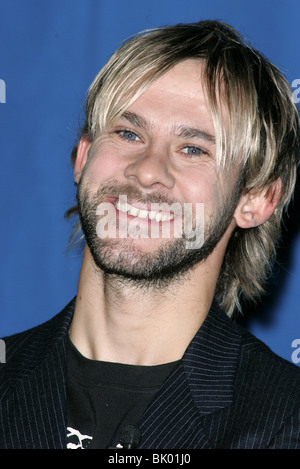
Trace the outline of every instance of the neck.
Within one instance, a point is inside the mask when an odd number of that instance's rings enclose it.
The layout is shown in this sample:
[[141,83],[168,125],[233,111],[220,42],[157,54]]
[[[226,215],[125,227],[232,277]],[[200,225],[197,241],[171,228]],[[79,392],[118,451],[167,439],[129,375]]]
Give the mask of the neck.
[[[213,297],[217,275],[210,273],[206,263],[202,267],[198,266],[182,278],[171,283],[163,289],[140,287],[117,277],[107,275],[96,268],[87,246],[85,249],[78,287],[74,317],[71,325],[70,336],[73,343],[83,355],[90,359],[141,365],[154,365],[176,361],[182,357],[188,345],[204,320],[209,310]],[[219,271],[217,266],[211,272]]]

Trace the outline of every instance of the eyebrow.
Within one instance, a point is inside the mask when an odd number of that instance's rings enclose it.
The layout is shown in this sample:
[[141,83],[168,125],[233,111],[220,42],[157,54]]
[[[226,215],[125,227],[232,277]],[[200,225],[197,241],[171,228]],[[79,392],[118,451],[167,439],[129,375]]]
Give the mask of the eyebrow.
[[[193,128],[185,125],[173,125],[172,131],[175,135],[183,139],[196,138],[202,139],[212,144],[215,144],[215,137],[203,130],[197,128]],[[130,111],[126,111],[120,116],[129,122],[133,125],[146,130],[152,126],[144,117]]]
[[181,138],[187,139],[192,138],[197,138],[205,140],[209,142],[210,143],[215,144],[215,137],[212,135],[208,133],[203,130],[197,128],[193,128],[183,125],[181,125],[176,127],[174,133]]

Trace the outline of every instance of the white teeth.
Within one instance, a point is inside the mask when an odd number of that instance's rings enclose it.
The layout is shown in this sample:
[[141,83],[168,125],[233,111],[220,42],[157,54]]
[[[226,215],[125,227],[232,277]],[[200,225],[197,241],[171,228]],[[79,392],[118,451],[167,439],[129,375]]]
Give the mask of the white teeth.
[[130,215],[134,216],[138,216],[140,211],[140,210],[135,207],[131,206],[128,204],[127,203],[128,207],[128,210],[127,210]]
[[155,220],[156,222],[173,220],[174,216],[172,213],[164,213],[164,214],[160,211],[145,210],[139,209],[129,204],[130,203],[123,202],[118,199],[115,203],[115,207],[120,211],[126,213],[130,214],[129,215],[145,219],[148,217],[151,220]]
[[[138,216],[141,218],[147,218],[147,217],[149,213],[148,211],[144,210],[139,210]],[[131,211],[132,210],[129,210],[129,214]]]
[[118,199],[117,201],[116,199],[115,206],[118,210],[123,212],[127,212],[129,208],[129,205],[125,202],[123,202]]
[[150,220],[154,220],[156,218],[157,212],[153,211],[149,211],[151,212],[148,212],[148,216]]
[[129,208],[127,203],[121,202],[120,201],[120,206],[122,211],[125,212],[127,212]]
[[162,219],[162,214],[163,213],[159,212],[157,213],[155,218],[156,222],[160,222]]

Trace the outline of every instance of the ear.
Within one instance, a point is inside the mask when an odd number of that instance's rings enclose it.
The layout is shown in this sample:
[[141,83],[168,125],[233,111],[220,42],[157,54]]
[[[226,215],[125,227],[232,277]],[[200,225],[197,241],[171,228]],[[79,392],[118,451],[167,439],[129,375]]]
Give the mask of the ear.
[[253,190],[241,196],[241,197],[235,212],[234,217],[237,224],[240,228],[250,228],[258,226],[262,224],[269,219],[275,210],[280,200],[282,184],[281,179],[278,179],[268,187],[258,191]]
[[90,140],[86,137],[81,137],[77,147],[77,153],[75,162],[74,167],[74,178],[77,183],[79,182],[82,174],[83,169],[87,160],[88,154],[91,144]]

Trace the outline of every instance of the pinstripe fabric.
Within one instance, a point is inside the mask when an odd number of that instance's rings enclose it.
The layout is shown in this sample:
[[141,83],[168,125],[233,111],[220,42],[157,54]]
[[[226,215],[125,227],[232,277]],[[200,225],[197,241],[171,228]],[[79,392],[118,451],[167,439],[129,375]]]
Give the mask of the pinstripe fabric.
[[43,325],[5,339],[6,345],[6,355],[7,363],[0,364],[0,449],[29,449],[66,448],[66,417],[65,388],[66,366],[66,341],[67,333],[74,309],[74,301],[66,307],[64,311]]
[[182,364],[166,382],[156,399],[148,409],[141,423],[143,434],[142,448],[168,449],[225,448],[237,449],[242,448],[254,449],[263,448],[300,448],[300,414],[300,369],[275,355],[262,343],[246,331],[234,324],[214,303],[209,315],[185,353]]
[[[169,377],[145,413],[140,423],[142,434],[141,448],[161,449],[232,448],[300,448],[300,392],[300,369],[273,354],[267,347],[246,331],[233,323],[214,303],[204,323],[187,349],[181,362]],[[74,309],[74,300],[61,313],[46,323],[33,329],[6,339],[7,364],[0,364],[0,448],[66,448],[66,337]]]

